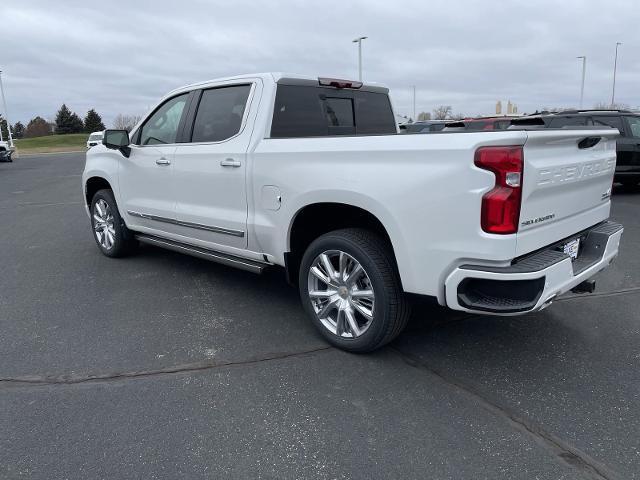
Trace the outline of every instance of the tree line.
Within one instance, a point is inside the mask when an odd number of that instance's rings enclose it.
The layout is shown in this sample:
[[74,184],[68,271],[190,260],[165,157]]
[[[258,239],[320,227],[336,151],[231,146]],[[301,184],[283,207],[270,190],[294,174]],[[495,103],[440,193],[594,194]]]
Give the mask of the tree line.
[[[82,120],[78,115],[63,104],[56,113],[55,122],[48,121],[40,116],[36,116],[29,121],[26,126],[21,122],[17,122],[11,126],[11,132],[14,138],[27,138],[43,136],[55,134],[88,133],[104,130],[105,126],[100,115],[94,109],[90,109]],[[3,138],[8,138],[7,122],[0,114],[0,127],[2,131]]]
[[[105,126],[100,115],[94,109],[90,109],[82,120],[78,115],[63,104],[56,114],[55,121],[49,121],[40,116],[36,116],[29,121],[26,126],[22,122],[18,122],[11,126],[11,131],[14,138],[27,138],[58,134],[81,133],[88,133],[105,130]],[[124,129],[131,131],[136,124],[140,121],[141,116],[137,115],[130,115],[118,114],[113,121],[113,128],[118,129]],[[0,113],[0,126],[3,138],[8,138],[7,122]]]
[[427,112],[420,112],[417,118],[418,121],[439,120],[460,120],[466,117],[461,113],[453,113],[453,108],[449,105],[441,105],[433,110],[433,113]]
[[[450,120],[454,121],[461,120],[466,117],[464,114],[458,113],[454,113],[451,105],[440,105],[433,110],[433,112],[420,112],[417,116],[417,121],[440,120]],[[596,110],[631,110],[630,106],[626,104],[618,103],[611,104],[604,102],[597,102],[592,109]],[[548,113],[556,113],[575,108],[576,107],[549,107],[543,106],[541,110],[536,109],[531,115],[536,115]],[[521,115],[527,115],[525,112]],[[500,116],[498,113],[496,116]],[[412,118],[410,121],[414,121]]]

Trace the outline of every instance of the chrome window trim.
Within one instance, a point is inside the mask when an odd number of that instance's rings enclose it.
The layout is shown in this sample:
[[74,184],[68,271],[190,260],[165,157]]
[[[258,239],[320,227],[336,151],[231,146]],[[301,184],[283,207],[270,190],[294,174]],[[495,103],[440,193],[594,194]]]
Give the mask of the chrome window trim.
[[197,229],[239,237],[244,237],[245,233],[244,231],[229,229],[215,226],[211,226],[197,223],[187,222],[169,218],[127,210],[127,214],[137,217],[160,222]]

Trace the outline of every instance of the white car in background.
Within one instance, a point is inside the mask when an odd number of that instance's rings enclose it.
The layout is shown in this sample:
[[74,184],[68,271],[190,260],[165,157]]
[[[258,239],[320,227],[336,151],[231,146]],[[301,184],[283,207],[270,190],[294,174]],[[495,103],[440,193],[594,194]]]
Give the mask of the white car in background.
[[94,132],[89,135],[86,145],[88,149],[94,146],[102,143],[103,135],[103,131],[98,131],[100,132]]
[[9,143],[4,141],[0,140],[0,162],[12,162],[12,157],[13,149]]

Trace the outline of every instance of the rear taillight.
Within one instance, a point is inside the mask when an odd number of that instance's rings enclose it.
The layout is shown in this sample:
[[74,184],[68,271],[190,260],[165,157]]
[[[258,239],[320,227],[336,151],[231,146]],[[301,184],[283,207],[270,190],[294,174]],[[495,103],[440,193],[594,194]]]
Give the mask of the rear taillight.
[[512,234],[518,231],[521,200],[523,165],[523,150],[521,146],[509,146],[505,147],[480,147],[475,154],[475,165],[482,169],[491,171],[495,176],[495,185],[493,189],[483,195],[481,213],[481,225],[484,232],[496,234]]

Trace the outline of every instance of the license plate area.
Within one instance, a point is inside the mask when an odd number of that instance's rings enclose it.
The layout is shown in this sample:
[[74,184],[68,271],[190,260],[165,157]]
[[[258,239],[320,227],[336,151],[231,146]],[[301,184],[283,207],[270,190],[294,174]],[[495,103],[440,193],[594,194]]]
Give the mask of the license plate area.
[[564,243],[561,247],[562,251],[570,257],[574,262],[577,258],[579,253],[580,245],[580,238],[576,238]]

